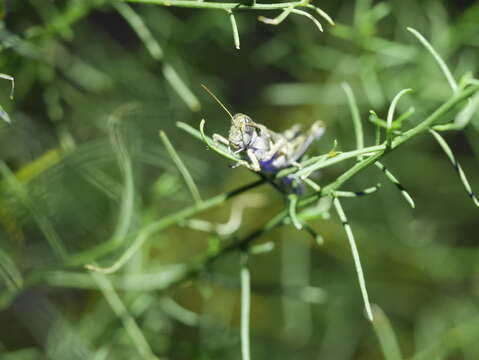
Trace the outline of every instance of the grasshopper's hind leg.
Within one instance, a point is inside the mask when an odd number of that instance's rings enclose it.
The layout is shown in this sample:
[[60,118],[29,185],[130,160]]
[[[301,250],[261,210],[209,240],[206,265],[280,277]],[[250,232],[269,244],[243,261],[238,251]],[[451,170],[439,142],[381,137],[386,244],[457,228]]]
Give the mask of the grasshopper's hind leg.
[[287,141],[286,138],[282,137],[275,143],[271,142],[270,144],[270,148],[268,151],[265,155],[265,159],[270,159],[274,156],[286,145],[287,145]]

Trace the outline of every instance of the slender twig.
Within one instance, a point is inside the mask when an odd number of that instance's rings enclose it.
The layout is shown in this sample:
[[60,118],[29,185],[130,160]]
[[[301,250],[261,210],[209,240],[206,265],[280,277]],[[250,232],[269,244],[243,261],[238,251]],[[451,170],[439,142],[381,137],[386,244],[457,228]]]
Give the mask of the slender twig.
[[296,214],[296,208],[298,200],[298,196],[295,194],[290,194],[288,197],[289,206],[288,207],[289,215],[291,220],[293,224],[297,230],[301,230],[302,229],[302,225]]
[[[305,11],[296,9],[296,7],[304,7],[313,9],[321,16],[327,20],[330,24],[334,24],[334,23],[330,16],[320,9],[310,4],[309,5],[309,0],[305,0],[294,2],[283,2],[270,4],[254,2],[252,5],[247,5],[239,3],[204,2],[185,0],[124,0],[128,2],[151,4],[173,7],[177,7],[209,9],[213,9],[224,10],[228,12],[232,15],[231,11],[236,10],[289,10],[286,14],[283,13],[278,23],[283,20],[292,12],[306,17],[313,21],[313,22],[322,33],[323,28],[320,22],[313,16]],[[269,22],[267,18],[261,18],[258,20],[271,24],[276,25],[275,21],[273,20]],[[231,18],[234,33],[236,25],[234,22],[234,18]],[[239,49],[239,41],[237,44],[235,38],[235,44]]]
[[2,73],[0,73],[0,78],[3,79],[10,81],[11,83],[10,99],[14,100],[13,99],[15,90],[15,81],[13,76]]
[[393,119],[395,110],[400,98],[405,94],[412,91],[412,89],[403,89],[394,97],[389,107],[387,117],[387,130],[386,135],[388,147],[390,147],[392,139],[392,134],[393,136],[392,129]]
[[[479,84],[475,84],[465,89],[445,103],[440,106],[429,116],[425,120],[401,135],[393,139],[391,146],[391,151],[397,148],[403,143],[425,131],[432,125],[443,117],[448,112],[457,105],[474,94],[479,91]],[[330,195],[335,191],[343,184],[355,175],[384,156],[385,152],[384,150],[380,150],[373,155],[359,162],[349,169],[328,185],[324,186],[319,194],[315,194],[311,195],[299,202],[299,207],[305,206],[310,204],[317,200],[318,197]]]
[[131,111],[136,107],[136,104],[131,103],[120,107],[109,117],[111,140],[117,159],[120,168],[124,179],[123,184],[123,190],[121,194],[121,201],[116,228],[112,236],[112,240],[121,242],[126,236],[130,228],[132,220],[135,200],[134,181],[134,175],[130,157],[121,132],[120,122],[122,116]]
[[[11,83],[10,99],[14,100],[13,99],[14,94],[15,82],[14,77],[11,76],[6,74],[0,73],[0,78],[2,79],[9,80]],[[9,114],[5,111],[1,105],[0,106],[0,118],[1,118],[8,123],[11,123],[11,120]]]
[[321,9],[311,4],[310,4],[305,5],[309,8],[313,9],[315,11],[329,23],[329,24],[334,26],[335,24],[335,23],[331,17],[325,12]]
[[113,311],[122,322],[126,332],[129,336],[133,344],[136,348],[141,358],[147,360],[158,359],[154,355],[141,329],[133,318],[129,313],[125,305],[116,292],[111,282],[104,275],[96,273],[91,273],[92,277],[97,284],[103,295]]
[[346,216],[339,200],[337,197],[334,197],[333,202],[339,217],[344,227],[350,245],[353,258],[355,265],[360,288],[362,295],[367,316],[370,321],[373,321],[373,316],[366,287],[365,281],[359,255],[353,233],[349,224]]
[[268,18],[263,16],[259,16],[258,19],[261,22],[271,25],[278,25],[280,24],[286,19],[293,9],[293,7],[290,7],[282,11],[277,17],[273,18]]
[[433,129],[437,131],[460,130],[464,129],[469,123],[473,117],[477,114],[477,110],[479,106],[479,94],[477,94],[471,98],[469,104],[463,110],[459,112],[455,118],[453,123],[442,124],[433,126]]
[[305,224],[304,226],[304,230],[315,240],[319,247],[320,246],[324,245],[324,238],[311,227],[309,225]]
[[373,323],[374,329],[379,340],[382,349],[385,356],[385,360],[401,360],[403,359],[396,335],[388,318],[379,306],[373,304],[372,308],[374,316],[375,321]]
[[[355,97],[350,85],[347,83],[342,83],[342,87],[345,92],[347,96],[354,127],[356,139],[356,148],[359,150],[364,148],[364,138],[362,124],[360,116],[359,111]],[[362,159],[362,155],[358,155],[358,160]]]
[[411,196],[410,195],[404,187],[399,181],[381,162],[377,161],[375,164],[385,175],[396,187],[400,192],[401,194],[412,208],[415,208],[415,203]]
[[128,23],[136,33],[141,40],[152,57],[156,60],[162,60],[164,56],[164,53],[158,41],[154,37],[144,22],[141,16],[139,16],[127,3],[117,1],[113,2],[113,6]]
[[435,110],[430,116],[420,123],[411,129],[393,139],[392,144],[392,149],[396,148],[403,143],[407,141],[418,134],[427,130],[444,115],[458,104],[472,96],[479,91],[479,84],[475,84],[468,87],[456,94],[450,99]]
[[242,360],[250,360],[250,337],[249,333],[250,325],[250,296],[251,289],[250,278],[250,274],[248,266],[248,254],[245,250],[241,255],[240,263],[241,293],[241,348]]
[[428,41],[425,37],[413,28],[409,27],[406,29],[413,34],[424,46],[432,55],[438,64],[445,76],[454,94],[459,93],[459,87],[456,81],[452,75],[447,65],[438,53]]
[[167,151],[180,172],[194,200],[196,204],[202,203],[201,197],[198,189],[191,175],[179,156],[164,131],[160,131],[160,137]]
[[[343,161],[349,159],[354,158],[361,155],[367,155],[376,154],[385,150],[385,145],[378,145],[365,148],[358,150],[349,151],[322,161],[315,162],[317,158],[311,158],[300,164],[304,167],[295,173],[295,177],[306,178],[314,172],[318,170],[332,165]],[[287,170],[279,172],[277,177],[282,177],[292,172],[290,169],[285,169]],[[312,165],[308,166],[310,163],[314,163]]]
[[200,109],[200,103],[198,99],[188,87],[173,66],[165,61],[164,57],[164,53],[158,41],[154,37],[140,16],[126,3],[117,1],[112,4],[128,23],[142,41],[150,54],[155,60],[163,62],[162,68],[163,74],[166,79],[179,96],[191,110],[196,111]]
[[377,192],[381,186],[381,184],[377,184],[377,185],[358,191],[335,191],[334,193],[336,197],[359,197]]
[[313,16],[307,12],[302,10],[299,10],[294,8],[290,11],[293,13],[304,16],[310,19],[316,25],[320,32],[323,32],[323,28],[320,22]]
[[454,168],[461,180],[466,191],[468,195],[473,201],[476,206],[479,207],[479,201],[477,197],[473,191],[469,182],[461,166],[455,157],[451,149],[447,143],[442,136],[435,131],[431,129],[430,132],[436,140],[443,150],[449,159]]
[[247,5],[237,2],[226,3],[222,2],[212,2],[210,1],[202,2],[191,0],[124,0],[133,3],[140,3],[158,5],[173,7],[196,8],[207,9],[230,10],[272,10],[285,9],[289,7],[306,7],[309,1],[282,2],[270,4],[262,3],[257,3],[253,5]]
[[228,14],[229,14],[230,20],[232,26],[233,36],[235,47],[235,48],[239,50],[240,48],[240,42],[239,33],[235,17],[232,10],[227,10]]
[[[359,148],[363,148],[363,137],[361,119],[360,120],[359,109],[353,92],[348,84],[344,83],[342,88],[345,90],[348,100],[355,130],[357,146]],[[376,130],[376,143],[378,143],[380,138],[380,126],[385,126],[387,129],[387,144],[390,144],[392,131],[391,131],[393,123],[392,122],[394,111],[397,102],[402,95],[408,91],[408,89],[402,91],[396,96],[392,102],[388,112],[388,121],[383,125],[384,121],[379,119],[374,111],[370,110],[370,120],[377,125]],[[380,162],[376,162],[375,165],[382,170],[388,179],[398,188],[402,195],[413,208],[416,207],[411,197],[395,176]],[[358,156],[358,160],[362,160],[362,156]],[[401,118],[405,118],[402,115]]]

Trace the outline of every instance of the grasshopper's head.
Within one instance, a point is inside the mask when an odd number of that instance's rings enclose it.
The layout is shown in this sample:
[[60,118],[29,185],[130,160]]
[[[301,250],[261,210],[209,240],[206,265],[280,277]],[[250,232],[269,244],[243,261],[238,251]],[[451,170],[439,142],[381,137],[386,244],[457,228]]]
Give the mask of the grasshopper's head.
[[243,151],[243,150],[247,149],[253,137],[255,130],[252,126],[248,126],[248,124],[253,123],[252,119],[248,116],[242,113],[238,113],[233,116],[231,121],[231,125],[228,138],[231,148],[236,151],[237,150]]
[[248,116],[244,114],[238,113],[233,116],[231,113],[221,101],[204,85],[201,85],[218,103],[225,111],[229,115],[231,119],[231,127],[230,127],[228,140],[230,145],[230,149],[236,152],[240,152],[248,149],[256,134],[254,127],[248,125],[253,123],[252,119]]

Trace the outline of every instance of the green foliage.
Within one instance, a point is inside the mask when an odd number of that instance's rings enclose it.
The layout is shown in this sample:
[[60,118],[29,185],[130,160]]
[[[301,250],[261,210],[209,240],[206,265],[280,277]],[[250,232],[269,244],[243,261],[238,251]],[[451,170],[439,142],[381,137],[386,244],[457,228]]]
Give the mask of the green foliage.
[[[0,3],[0,77],[12,83],[0,91],[0,174],[0,354],[2,359],[311,359],[476,359],[479,353],[479,313],[476,301],[478,200],[472,189],[478,188],[479,122],[478,38],[479,4],[461,5],[447,1],[372,0],[265,3],[244,1],[237,3],[179,0],[125,0],[54,1],[29,0]],[[245,159],[212,140],[210,133],[227,134],[230,120],[200,87],[206,83],[235,112],[242,112],[278,133],[296,123],[308,127],[318,119],[327,125],[326,135],[311,148],[299,167],[289,167],[267,177],[245,169]],[[288,194],[279,184],[286,178],[305,184],[305,194]]]

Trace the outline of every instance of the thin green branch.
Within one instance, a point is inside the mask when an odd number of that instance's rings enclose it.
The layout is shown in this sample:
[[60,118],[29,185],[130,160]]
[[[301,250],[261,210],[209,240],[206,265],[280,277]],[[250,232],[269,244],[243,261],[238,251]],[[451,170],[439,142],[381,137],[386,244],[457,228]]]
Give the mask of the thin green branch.
[[350,192],[352,191],[336,191],[334,192],[334,196],[339,197],[359,197],[377,192],[380,188],[382,184],[377,184],[377,185],[364,189],[365,190],[356,191]]
[[[358,150],[363,149],[364,147],[364,140],[363,129],[358,107],[354,94],[351,87],[348,83],[342,83],[342,87],[346,94],[352,117],[355,132],[356,140],[356,146]],[[361,160],[362,156],[358,156],[358,160]]]
[[285,9],[289,7],[306,7],[309,1],[303,0],[305,1],[286,2],[269,4],[261,3],[257,3],[253,5],[247,5],[237,2],[228,3],[220,2],[214,2],[206,1],[202,2],[193,0],[123,0],[126,2],[159,5],[170,7],[176,7],[193,8],[206,9],[231,10],[272,10]]
[[[360,150],[363,146],[363,134],[361,121],[356,100],[351,88],[347,83],[343,83],[342,86],[346,93],[348,100],[355,130],[357,146]],[[396,105],[402,95],[411,90],[409,89],[405,89],[398,93],[393,100],[389,108],[386,125],[387,131],[387,144],[390,144],[392,137],[393,121],[393,117]],[[415,206],[414,202],[411,197],[397,179],[384,165],[376,161],[375,165],[384,172],[386,176],[400,191],[402,195],[410,205],[414,208]],[[371,115],[370,120],[377,124],[376,133],[376,143],[378,143],[380,134],[379,127],[382,126],[382,120],[379,119],[374,111],[370,111]],[[362,160],[362,156],[358,156],[358,160]],[[338,195],[338,192],[334,193]]]
[[124,179],[123,190],[121,196],[121,203],[116,227],[111,240],[121,242],[125,238],[131,225],[133,214],[135,199],[134,182],[134,178],[131,160],[121,133],[120,123],[121,117],[134,108],[137,104],[126,104],[115,111],[109,118],[111,141],[116,154],[118,163]]
[[258,255],[266,253],[273,251],[275,247],[275,243],[272,241],[268,241],[268,242],[255,245],[251,246],[249,252],[252,255]]
[[[385,145],[376,145],[378,146],[373,146],[347,152],[328,158],[322,161],[317,161],[316,157],[307,160],[300,164],[304,167],[295,173],[295,177],[306,178],[314,172],[318,170],[349,159],[354,158],[361,155],[368,155],[375,154],[379,152],[383,152],[385,149]],[[296,169],[286,169],[278,173],[278,177],[282,177],[288,175]],[[312,165],[308,164],[312,163]]]
[[449,111],[457,105],[466,99],[470,97],[479,91],[479,84],[475,84],[468,87],[456,94],[450,99],[445,103],[438,108],[426,119],[413,128],[407,131],[403,134],[393,139],[392,144],[393,149],[397,147],[411,138],[427,130],[436,122]]
[[233,36],[235,47],[235,48],[239,50],[240,48],[240,42],[239,33],[235,17],[232,10],[227,10],[228,14],[229,14],[230,20],[232,26]]
[[271,25],[278,25],[280,24],[286,19],[293,9],[293,7],[289,7],[281,12],[277,17],[273,18],[269,18],[262,16],[258,16],[258,21]]
[[161,130],[160,133],[160,137],[167,151],[180,172],[194,200],[196,204],[200,204],[202,200],[198,189],[191,175],[174,148],[168,138],[165,132]]
[[298,196],[295,194],[289,194],[288,199],[289,204],[288,209],[290,218],[293,224],[297,230],[301,230],[302,229],[302,225],[296,214],[296,209],[298,201]]
[[[475,84],[465,89],[440,106],[429,116],[425,120],[403,134],[393,139],[391,146],[392,151],[408,140],[427,130],[432,125],[443,117],[447,113],[457,105],[475,93],[479,91],[479,84]],[[310,204],[317,200],[318,197],[331,195],[335,191],[343,184],[355,175],[372,164],[376,162],[385,154],[385,149],[379,150],[373,155],[359,162],[342,174],[334,181],[322,188],[321,192],[318,194],[314,194],[306,198],[299,203],[299,207],[305,206]]]
[[2,73],[0,73],[0,78],[3,79],[10,81],[11,83],[10,99],[13,100],[14,96],[15,86],[15,81],[13,76]]
[[415,203],[411,196],[410,195],[404,187],[399,181],[381,162],[378,161],[374,163],[396,187],[404,198],[412,208],[415,208]]
[[392,129],[394,114],[397,104],[402,96],[407,93],[412,91],[412,89],[403,89],[394,97],[389,107],[387,115],[387,131],[386,133],[387,143],[389,147],[391,144],[393,134]]
[[163,59],[164,53],[159,43],[154,37],[144,22],[141,16],[139,16],[127,3],[117,1],[112,4],[124,19],[125,19],[141,40],[150,54],[154,59],[159,61]]
[[276,25],[283,21],[291,12],[310,18],[322,33],[323,28],[320,22],[313,16],[307,12],[295,8],[300,7],[312,9],[332,25],[334,25],[334,22],[326,12],[319,8],[309,3],[309,0],[305,0],[293,2],[282,2],[269,4],[252,2],[254,3],[251,5],[246,5],[242,3],[234,3],[184,0],[123,0],[126,2],[150,4],[172,7],[179,7],[205,9],[211,9],[224,10],[230,13],[235,39],[235,45],[238,50],[239,48],[239,37],[236,38],[237,33],[236,24],[231,12],[238,10],[284,10],[284,12],[274,19],[269,19],[264,17],[260,17],[259,20],[268,24]]
[[455,157],[451,149],[447,143],[442,136],[435,131],[431,129],[430,132],[436,140],[443,150],[449,159],[454,168],[461,180],[466,191],[468,195],[473,201],[476,206],[479,207],[479,201],[477,197],[473,191],[471,186],[461,166]]
[[242,360],[250,360],[250,337],[249,333],[250,325],[250,305],[251,293],[250,274],[248,266],[248,254],[245,250],[241,255],[240,264],[241,292],[241,348]]
[[290,11],[293,13],[304,16],[310,19],[316,26],[319,30],[321,32],[323,32],[323,28],[320,22],[313,16],[307,12],[302,10],[299,10],[294,8]]
[[[12,76],[2,73],[0,73],[0,78],[3,79],[8,80],[11,82],[11,86],[10,99],[12,99],[13,100],[15,84],[14,78]],[[5,122],[10,123],[11,123],[11,120],[9,114],[5,111],[1,105],[0,106],[0,118],[2,118]]]
[[309,4],[305,5],[309,8],[310,8],[317,12],[319,16],[323,17],[329,24],[334,26],[335,24],[335,22],[333,20],[326,12],[319,8],[311,4]]
[[127,309],[115,290],[111,283],[104,275],[96,273],[91,273],[92,277],[97,284],[103,295],[113,311],[122,322],[126,332],[129,336],[133,344],[136,348],[141,358],[147,360],[159,359],[153,354],[150,346],[140,328],[134,319],[129,313]]
[[318,246],[323,246],[325,241],[324,240],[323,236],[316,232],[313,228],[306,224],[304,226],[304,230],[314,239]]
[[445,76],[454,94],[458,93],[460,89],[456,81],[452,75],[446,63],[445,62],[433,47],[423,35],[413,28],[409,27],[406,29],[413,34],[424,46],[432,55],[438,64]]
[[403,359],[396,335],[395,334],[390,322],[386,315],[379,306],[373,304],[372,308],[375,320],[373,323],[374,329],[378,338],[384,355],[386,360],[401,360]]
[[365,281],[359,255],[353,233],[349,224],[346,216],[339,200],[337,197],[334,197],[333,202],[336,210],[345,230],[348,239],[352,254],[356,270],[360,288],[362,295],[366,312],[368,318],[371,322],[374,320],[368,295]]
[[479,106],[479,94],[477,94],[471,98],[469,104],[463,110],[459,112],[455,118],[453,123],[449,123],[440,125],[433,126],[433,129],[439,131],[457,130],[461,130],[465,128],[469,123],[473,117],[477,114],[477,110]]
[[201,106],[199,101],[197,98],[181,78],[173,66],[164,61],[164,53],[158,41],[154,37],[140,16],[128,5],[124,2],[114,2],[113,5],[117,11],[121,14],[143,42],[146,48],[150,54],[155,60],[163,62],[162,71],[165,78],[180,97],[192,111],[198,111]]

